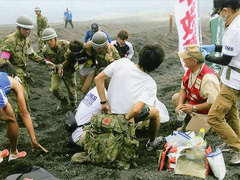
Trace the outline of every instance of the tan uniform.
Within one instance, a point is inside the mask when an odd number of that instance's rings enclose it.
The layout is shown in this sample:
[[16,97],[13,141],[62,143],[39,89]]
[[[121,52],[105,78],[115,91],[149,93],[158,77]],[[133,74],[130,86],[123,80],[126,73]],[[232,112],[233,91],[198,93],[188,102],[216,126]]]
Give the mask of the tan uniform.
[[[205,74],[203,78],[201,83],[200,94],[201,97],[208,100],[206,102],[209,104],[213,104],[220,90],[220,83],[217,77],[213,74]],[[207,114],[203,114],[197,113],[192,112],[191,115],[192,117],[186,127],[186,131],[192,130],[190,131],[195,131],[195,133],[198,133],[201,128],[203,128],[207,131],[206,132],[210,129],[210,125],[207,122]],[[176,106],[178,105],[179,93],[177,93],[173,95],[172,100],[174,105]],[[194,73],[192,73],[192,81],[193,83],[198,75],[198,72]],[[191,86],[191,82],[190,80],[188,85],[189,87]],[[185,89],[182,84],[182,89]]]
[[76,81],[76,63],[74,64],[70,64],[68,63],[64,64],[63,69],[63,77],[59,77],[57,72],[58,66],[64,62],[67,58],[67,51],[69,44],[69,42],[65,40],[58,40],[60,41],[56,41],[57,45],[57,52],[52,49],[47,45],[44,46],[43,50],[43,54],[45,58],[55,64],[57,68],[55,69],[51,75],[51,89],[53,93],[54,96],[61,101],[65,101],[66,99],[65,94],[64,96],[63,92],[60,88],[61,82],[63,81],[67,89],[67,90],[71,104],[74,108],[77,104],[77,97],[76,86],[77,88]]
[[40,51],[41,52],[43,48],[44,44],[44,43],[42,39],[42,33],[44,29],[48,27],[48,22],[47,18],[43,16],[41,14],[36,16],[37,28],[37,33],[39,38],[38,39],[38,48]]

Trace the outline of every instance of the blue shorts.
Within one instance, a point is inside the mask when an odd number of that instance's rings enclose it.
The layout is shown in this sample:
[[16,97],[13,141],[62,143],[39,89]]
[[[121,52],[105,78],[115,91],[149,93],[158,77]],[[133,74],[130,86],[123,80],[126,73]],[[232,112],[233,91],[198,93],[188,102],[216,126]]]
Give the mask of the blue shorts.
[[0,90],[0,111],[8,102],[8,100],[6,95],[4,91],[3,92],[1,88]]

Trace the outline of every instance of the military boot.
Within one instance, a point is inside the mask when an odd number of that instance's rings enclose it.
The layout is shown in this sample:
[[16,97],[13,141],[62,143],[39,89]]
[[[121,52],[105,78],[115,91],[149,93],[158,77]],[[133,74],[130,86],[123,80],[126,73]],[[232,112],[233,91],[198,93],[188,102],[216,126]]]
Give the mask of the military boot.
[[68,105],[68,101],[65,97],[64,99],[62,99],[60,104],[58,105],[56,110],[59,111],[68,111],[68,107],[69,109]]

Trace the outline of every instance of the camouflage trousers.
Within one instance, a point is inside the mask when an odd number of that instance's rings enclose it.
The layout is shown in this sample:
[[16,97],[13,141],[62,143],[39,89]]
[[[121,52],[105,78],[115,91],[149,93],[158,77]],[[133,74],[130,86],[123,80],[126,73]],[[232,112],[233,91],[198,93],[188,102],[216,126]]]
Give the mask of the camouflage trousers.
[[69,98],[70,101],[72,106],[76,106],[77,104],[77,90],[76,77],[76,73],[74,73],[70,75],[63,75],[63,77],[59,77],[57,73],[52,73],[51,76],[51,88],[50,88],[53,94],[58,100],[62,101],[66,99],[65,95],[64,95],[63,91],[60,87],[62,82],[63,81],[66,87]]
[[44,46],[44,42],[40,36],[38,39],[38,48],[41,53]]

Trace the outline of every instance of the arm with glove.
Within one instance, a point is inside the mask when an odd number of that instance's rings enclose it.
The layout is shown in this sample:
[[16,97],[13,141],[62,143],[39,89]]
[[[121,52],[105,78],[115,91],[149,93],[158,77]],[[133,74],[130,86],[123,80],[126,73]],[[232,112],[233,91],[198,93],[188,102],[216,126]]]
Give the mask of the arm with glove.
[[230,62],[232,58],[232,56],[230,56],[223,54],[223,56],[219,57],[212,56],[207,52],[222,52],[222,46],[220,45],[210,44],[212,45],[204,45],[200,46],[199,50],[202,54],[202,55],[204,58],[206,60],[210,62],[211,62],[222,65],[228,65]]

